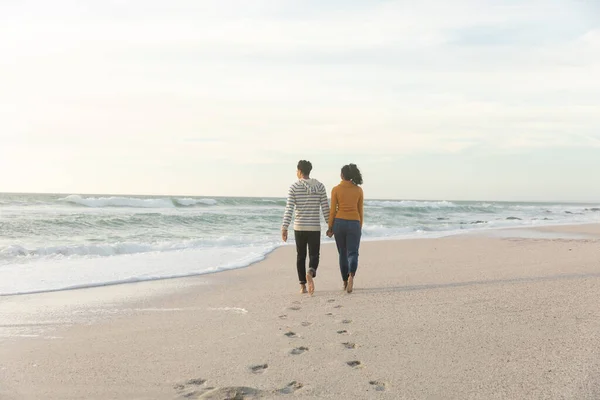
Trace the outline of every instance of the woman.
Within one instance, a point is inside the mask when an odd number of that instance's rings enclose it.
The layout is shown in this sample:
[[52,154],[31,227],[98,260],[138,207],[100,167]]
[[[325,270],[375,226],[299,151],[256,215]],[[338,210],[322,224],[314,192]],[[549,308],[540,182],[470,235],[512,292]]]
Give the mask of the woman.
[[341,171],[342,182],[332,190],[328,236],[335,235],[335,240],[338,248],[340,269],[344,285],[344,290],[351,294],[353,289],[354,279],[358,265],[358,256],[363,220],[363,190],[359,187],[363,182],[361,173],[355,164],[344,165]]

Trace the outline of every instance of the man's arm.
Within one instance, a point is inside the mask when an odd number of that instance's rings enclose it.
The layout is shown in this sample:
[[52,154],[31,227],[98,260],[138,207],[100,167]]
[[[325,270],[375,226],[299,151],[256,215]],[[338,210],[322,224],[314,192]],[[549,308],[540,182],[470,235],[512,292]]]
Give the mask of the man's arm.
[[327,195],[326,189],[324,185],[322,185],[320,196],[322,197],[320,199],[322,212],[326,223],[329,223],[330,214],[330,210]]
[[295,194],[293,185],[289,188],[285,210],[284,214],[282,227],[282,231],[287,231],[292,220],[294,210],[296,205],[295,198]]

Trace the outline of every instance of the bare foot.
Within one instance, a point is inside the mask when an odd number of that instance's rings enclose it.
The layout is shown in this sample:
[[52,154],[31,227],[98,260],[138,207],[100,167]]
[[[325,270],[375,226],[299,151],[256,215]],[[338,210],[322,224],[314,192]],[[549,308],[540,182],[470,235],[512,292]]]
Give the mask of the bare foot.
[[353,289],[353,282],[354,278],[353,276],[349,276],[347,284],[347,293],[352,293]]
[[300,286],[301,286],[300,292],[301,294],[305,294],[308,293],[307,289],[305,284],[301,284]]
[[309,273],[307,273],[306,277],[308,285],[308,293],[311,295],[315,294],[314,293],[315,287],[313,277],[310,271]]
[[348,283],[347,281],[343,281],[343,291],[346,291],[347,289]]

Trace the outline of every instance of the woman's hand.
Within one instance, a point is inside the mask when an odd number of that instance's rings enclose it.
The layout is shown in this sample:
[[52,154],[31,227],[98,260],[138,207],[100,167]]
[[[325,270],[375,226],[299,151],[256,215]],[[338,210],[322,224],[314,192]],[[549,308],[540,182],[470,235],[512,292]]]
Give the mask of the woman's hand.
[[333,230],[330,228],[329,228],[326,233],[327,237],[331,238],[333,235]]

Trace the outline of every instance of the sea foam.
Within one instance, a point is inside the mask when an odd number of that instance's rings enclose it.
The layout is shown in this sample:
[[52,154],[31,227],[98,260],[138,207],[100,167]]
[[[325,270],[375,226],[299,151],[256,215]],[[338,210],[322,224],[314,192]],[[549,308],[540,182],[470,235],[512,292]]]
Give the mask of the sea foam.
[[216,205],[217,201],[213,199],[200,199],[184,198],[180,199],[176,198],[143,198],[121,197],[111,196],[113,197],[98,197],[100,198],[91,197],[85,198],[79,195],[71,195],[60,199],[60,201],[77,205],[94,208],[111,207],[147,208],[174,208],[180,206],[186,207],[198,205]]

